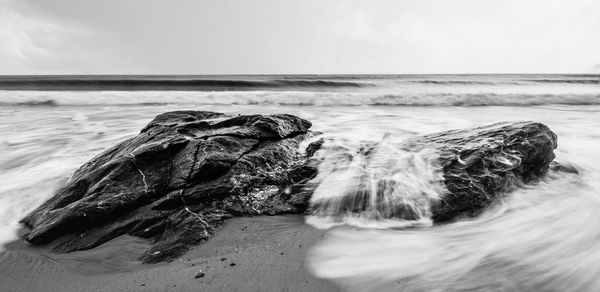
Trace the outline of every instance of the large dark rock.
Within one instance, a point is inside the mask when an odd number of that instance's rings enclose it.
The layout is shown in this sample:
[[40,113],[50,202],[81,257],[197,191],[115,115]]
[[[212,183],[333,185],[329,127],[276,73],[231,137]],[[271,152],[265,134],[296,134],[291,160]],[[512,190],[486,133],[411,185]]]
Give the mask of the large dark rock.
[[[476,216],[503,194],[521,184],[530,182],[544,175],[555,156],[553,151],[557,146],[557,136],[545,125],[532,122],[509,122],[463,130],[455,130],[415,137],[401,142],[389,142],[385,139],[376,143],[367,143],[358,149],[339,146],[339,142],[331,141],[322,147],[321,162],[330,174],[319,174],[314,197],[311,203],[311,214],[339,221],[350,214],[377,220],[386,219],[418,220],[430,218],[437,223],[447,222],[458,218]],[[331,191],[338,195],[330,196]],[[432,155],[419,154],[425,152]]]
[[193,245],[205,240],[224,219],[239,215],[300,213],[306,210],[310,194],[298,192],[304,182],[314,176],[316,169],[307,164],[307,157],[299,152],[300,143],[312,135],[310,122],[292,115],[261,115],[229,116],[216,112],[180,111],[160,114],[144,128],[138,136],[127,140],[107,150],[82,166],[56,195],[21,220],[32,230],[25,238],[33,244],[42,244],[53,241],[55,252],[66,252],[89,249],[124,234],[153,239],[154,245],[139,258],[146,263],[172,259],[180,255]]

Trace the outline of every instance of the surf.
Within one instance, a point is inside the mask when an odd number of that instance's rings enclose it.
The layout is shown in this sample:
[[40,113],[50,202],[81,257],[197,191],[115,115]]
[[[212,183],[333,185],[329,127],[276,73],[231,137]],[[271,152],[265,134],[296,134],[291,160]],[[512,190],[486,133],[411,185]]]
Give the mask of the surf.
[[600,105],[600,93],[543,93],[537,94],[515,93],[453,93],[449,92],[433,93],[400,93],[375,91],[346,93],[338,92],[286,91],[282,92],[266,91],[213,92],[197,91],[95,91],[0,91],[0,106],[8,107],[39,106],[150,106],[163,105],[186,106],[218,105],[222,106],[233,105],[263,105],[332,107],[337,106],[378,106],[401,107],[452,107],[457,106],[470,107],[493,106],[515,106],[522,107],[552,105]]

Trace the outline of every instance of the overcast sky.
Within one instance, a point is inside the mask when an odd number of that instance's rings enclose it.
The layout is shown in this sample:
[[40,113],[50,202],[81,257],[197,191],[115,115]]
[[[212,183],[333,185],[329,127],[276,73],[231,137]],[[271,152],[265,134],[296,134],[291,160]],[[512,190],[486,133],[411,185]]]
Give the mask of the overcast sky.
[[253,74],[334,73],[586,73],[600,68],[600,0],[372,0],[366,1],[319,0],[216,0],[212,1],[134,0],[0,0],[0,74]]

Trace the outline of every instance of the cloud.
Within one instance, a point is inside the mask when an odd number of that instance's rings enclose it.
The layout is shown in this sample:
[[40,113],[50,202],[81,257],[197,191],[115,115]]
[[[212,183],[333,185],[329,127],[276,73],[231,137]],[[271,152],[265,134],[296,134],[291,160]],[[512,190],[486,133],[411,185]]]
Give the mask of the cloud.
[[0,44],[0,57],[4,62],[13,63],[21,62],[26,63],[32,58],[46,58],[52,55],[51,52],[44,48],[40,42],[40,37],[44,36],[47,43],[49,36],[57,35],[55,33],[64,31],[64,28],[42,19],[35,19],[31,17],[27,17],[18,10],[18,2],[10,0],[0,0],[0,38],[2,41]]
[[575,73],[584,71],[597,62],[600,50],[600,20],[597,16],[600,6],[598,0],[452,0],[381,0],[373,1],[337,0],[319,1],[315,0],[193,1],[134,0],[122,1],[63,0],[43,1],[21,0],[0,0],[0,74],[86,73],[91,74],[113,73],[186,74],[327,73]]
[[9,0],[0,0],[0,60],[0,74],[61,74],[94,72],[107,66],[107,62],[112,64],[121,60],[114,55],[109,57],[110,50],[100,51],[94,42],[117,38],[118,34],[105,31],[100,31],[88,28],[85,24],[58,19],[47,14],[25,1]]

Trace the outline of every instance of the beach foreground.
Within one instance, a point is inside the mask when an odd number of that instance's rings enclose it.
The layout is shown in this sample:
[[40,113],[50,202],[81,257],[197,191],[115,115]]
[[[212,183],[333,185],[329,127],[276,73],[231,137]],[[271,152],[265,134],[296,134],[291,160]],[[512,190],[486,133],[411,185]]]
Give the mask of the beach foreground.
[[[296,215],[281,216],[238,217],[230,220],[206,243],[191,250],[182,257],[168,263],[149,265],[142,264],[136,259],[150,244],[140,239],[125,236],[109,242],[93,250],[62,254],[50,254],[42,248],[33,248],[20,241],[9,244],[4,252],[0,252],[0,291],[202,291],[338,291],[342,289],[332,283],[311,276],[305,264],[306,252],[315,244],[323,238],[325,231],[313,228],[305,224],[302,216]],[[205,276],[195,278],[201,269]]]

